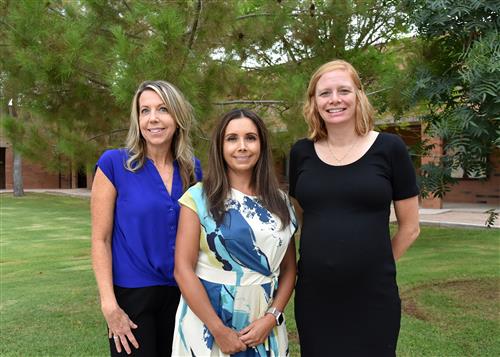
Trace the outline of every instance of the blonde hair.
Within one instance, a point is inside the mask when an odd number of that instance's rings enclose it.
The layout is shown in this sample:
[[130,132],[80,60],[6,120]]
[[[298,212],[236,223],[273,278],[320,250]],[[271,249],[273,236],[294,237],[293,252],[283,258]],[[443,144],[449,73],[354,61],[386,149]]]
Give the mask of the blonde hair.
[[350,63],[342,60],[334,60],[324,64],[318,68],[312,76],[309,83],[303,108],[303,113],[305,120],[308,125],[308,136],[310,140],[317,141],[322,140],[327,138],[327,132],[325,124],[319,113],[316,103],[315,96],[316,86],[321,76],[326,73],[337,70],[347,71],[356,87],[355,94],[357,99],[356,103],[355,118],[355,130],[357,134],[363,136],[367,134],[373,129],[374,123],[374,110],[365,93],[358,73]]
[[173,85],[165,81],[159,80],[153,81],[146,81],[140,84],[132,100],[130,120],[130,125],[125,145],[128,151],[129,157],[125,164],[126,169],[130,171],[135,172],[143,166],[146,158],[146,143],[140,131],[139,124],[139,99],[141,94],[147,90],[152,90],[162,99],[169,113],[175,121],[177,127],[172,140],[171,148],[174,159],[177,160],[184,190],[196,181],[194,170],[194,155],[189,133],[192,124],[194,120],[193,108],[180,91]]

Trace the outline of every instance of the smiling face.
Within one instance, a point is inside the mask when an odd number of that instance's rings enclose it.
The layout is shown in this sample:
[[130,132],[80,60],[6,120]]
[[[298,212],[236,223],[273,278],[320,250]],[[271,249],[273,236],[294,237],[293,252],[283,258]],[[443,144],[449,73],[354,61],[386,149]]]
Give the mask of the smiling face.
[[143,138],[145,139],[147,147],[151,149],[154,147],[158,148],[163,146],[170,147],[176,128],[176,123],[174,119],[169,113],[165,104],[159,95],[154,90],[145,90],[140,96],[138,100],[139,122],[140,131]]
[[356,87],[348,72],[343,70],[334,70],[323,74],[318,81],[316,85],[315,96],[315,104],[319,114],[326,124],[334,124],[345,123],[350,121],[354,124],[356,112]]
[[245,117],[230,120],[226,127],[223,139],[223,157],[227,167],[227,171],[229,176],[233,174],[252,174],[254,168],[260,157],[261,149],[261,144],[258,129],[252,120]]

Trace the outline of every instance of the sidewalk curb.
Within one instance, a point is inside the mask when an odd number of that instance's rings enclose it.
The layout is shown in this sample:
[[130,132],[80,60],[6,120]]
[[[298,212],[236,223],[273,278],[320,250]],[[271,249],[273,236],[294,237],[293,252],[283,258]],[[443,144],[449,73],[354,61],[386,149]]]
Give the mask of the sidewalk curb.
[[500,229],[500,227],[498,226],[487,227],[487,226],[483,224],[484,225],[469,223],[463,223],[447,221],[434,221],[422,220],[421,219],[420,224],[426,226],[442,227],[451,228],[460,228],[481,229]]
[[[460,222],[460,217],[459,213],[485,214],[486,208],[468,207],[458,207],[454,208],[434,209],[419,209],[420,217],[420,225],[425,226],[474,229],[489,229],[485,224],[486,217],[482,217],[473,219],[472,222],[466,223]],[[39,193],[57,196],[67,196],[84,199],[90,199],[91,190],[87,189],[25,189],[25,193]],[[397,224],[393,206],[391,205],[390,223]],[[497,229],[500,229],[498,222],[500,220],[500,216],[495,223],[495,225],[489,228]],[[0,190],[0,195],[14,192],[11,190]],[[444,220],[439,220],[439,216],[443,214],[454,215],[451,217],[443,217]],[[500,208],[493,207],[496,212],[500,212]],[[427,216],[432,216],[430,217],[422,217],[422,215]],[[437,219],[427,219],[432,217]],[[457,217],[457,220],[452,220]]]

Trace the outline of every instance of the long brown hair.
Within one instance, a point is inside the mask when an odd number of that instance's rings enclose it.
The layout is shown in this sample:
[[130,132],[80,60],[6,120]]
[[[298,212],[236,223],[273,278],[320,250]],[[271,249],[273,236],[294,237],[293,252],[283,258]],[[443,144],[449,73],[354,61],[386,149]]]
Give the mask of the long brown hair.
[[206,175],[204,175],[203,184],[204,193],[206,197],[208,209],[211,213],[217,223],[221,223],[225,213],[225,202],[229,195],[231,188],[227,173],[227,165],[223,156],[223,148],[225,131],[230,121],[241,118],[247,118],[251,120],[257,128],[261,147],[260,150],[260,156],[252,172],[251,185],[263,206],[280,218],[283,228],[289,224],[291,219],[285,196],[279,189],[278,181],[275,174],[270,146],[266,127],[262,119],[255,113],[247,109],[234,109],[223,116],[219,121],[213,131],[209,150],[208,165]]
[[146,157],[146,143],[139,129],[139,100],[142,93],[147,90],[152,90],[162,99],[169,113],[175,121],[177,128],[173,137],[171,148],[173,156],[178,162],[183,188],[185,190],[196,181],[194,169],[194,156],[189,133],[192,124],[194,120],[193,110],[190,104],[179,90],[175,86],[168,82],[160,80],[146,81],[140,84],[136,92],[132,101],[129,132],[126,141],[126,147],[129,153],[129,157],[125,165],[127,170],[134,172],[141,168],[144,164]]
[[343,60],[334,60],[324,64],[318,68],[312,76],[309,83],[303,108],[303,114],[309,128],[308,132],[309,140],[318,141],[327,138],[327,132],[325,124],[318,111],[315,98],[316,92],[316,85],[322,75],[335,70],[341,70],[348,73],[356,87],[355,90],[357,101],[356,105],[355,130],[358,135],[363,136],[367,134],[373,129],[374,123],[374,110],[366,95],[358,73],[354,67],[349,63]]

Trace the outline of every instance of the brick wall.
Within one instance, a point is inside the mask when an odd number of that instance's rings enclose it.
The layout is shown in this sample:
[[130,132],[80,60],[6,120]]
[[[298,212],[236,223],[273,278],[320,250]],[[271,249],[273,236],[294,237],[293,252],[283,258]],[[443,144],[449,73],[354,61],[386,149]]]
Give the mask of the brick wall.
[[454,185],[451,191],[447,193],[444,198],[444,202],[463,203],[479,203],[500,206],[500,149],[496,149],[490,156],[490,162],[492,166],[492,170],[486,180],[474,179],[460,179],[458,184]]
[[[447,193],[443,199],[435,197],[420,200],[423,208],[442,208],[443,203],[476,203],[500,206],[500,150],[496,149],[490,156],[490,162],[492,166],[492,170],[486,180],[474,179],[460,179],[459,183],[450,187],[451,191]],[[386,127],[383,131],[395,133],[401,136],[407,145],[410,146],[421,140],[420,137],[425,137],[425,133],[421,129],[420,124],[413,124],[402,128],[398,128],[394,126]],[[442,154],[442,144],[441,140],[434,138],[428,138],[431,143],[436,144],[428,157],[421,157],[421,165],[438,159]]]
[[[432,138],[428,138],[423,130],[423,126],[419,123],[412,123],[412,124],[400,127],[395,125],[388,126],[383,128],[383,131],[393,133],[398,135],[402,138],[406,145],[410,147],[420,142],[423,138],[427,138],[430,144],[434,144],[435,146],[428,155],[419,159],[413,158],[416,171],[419,172],[420,165],[425,164],[439,160],[442,154],[442,143],[440,139]],[[442,208],[443,201],[442,199],[431,194],[428,198],[420,198],[420,203],[423,208],[427,208],[438,209]]]
[[408,125],[402,126],[390,125],[392,126],[384,126],[380,131],[396,134],[400,136],[404,141],[407,146],[413,146],[421,141],[421,123],[413,123]]
[[[38,164],[33,163],[23,157],[22,162],[23,188],[28,189],[64,188],[71,188],[69,175],[62,173],[60,178],[58,172],[52,173],[44,169]],[[6,149],[5,160],[5,189],[13,189],[13,151],[11,147],[7,145]]]
[[[421,158],[421,165],[424,165],[434,163],[438,163],[440,158],[443,154],[443,144],[441,138],[429,138],[422,128],[422,138],[427,139],[429,144],[434,145],[434,147],[429,151],[428,155]],[[427,198],[421,198],[421,206],[424,208],[437,209],[441,209],[443,206],[443,198],[438,197],[431,193],[430,192]]]

